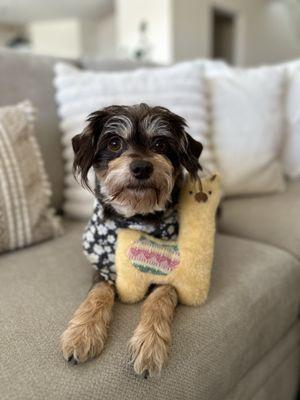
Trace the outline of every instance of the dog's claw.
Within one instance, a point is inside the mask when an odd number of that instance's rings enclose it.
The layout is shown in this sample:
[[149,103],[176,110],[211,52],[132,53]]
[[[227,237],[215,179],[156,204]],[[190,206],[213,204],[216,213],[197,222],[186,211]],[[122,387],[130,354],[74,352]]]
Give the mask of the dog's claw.
[[78,364],[78,360],[75,358],[73,354],[69,356],[67,361],[69,361],[67,362],[73,365],[77,365]]
[[145,370],[145,372],[143,374],[144,379],[148,379],[149,375],[149,371],[147,370]]

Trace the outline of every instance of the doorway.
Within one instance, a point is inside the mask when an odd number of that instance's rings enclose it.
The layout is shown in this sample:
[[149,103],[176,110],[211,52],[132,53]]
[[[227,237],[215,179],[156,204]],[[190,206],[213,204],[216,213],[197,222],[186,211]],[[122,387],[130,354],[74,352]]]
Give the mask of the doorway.
[[228,12],[218,8],[213,8],[212,11],[211,38],[212,42],[211,51],[211,58],[216,59],[223,60],[230,64],[235,64],[235,46],[236,24],[236,16],[234,13]]

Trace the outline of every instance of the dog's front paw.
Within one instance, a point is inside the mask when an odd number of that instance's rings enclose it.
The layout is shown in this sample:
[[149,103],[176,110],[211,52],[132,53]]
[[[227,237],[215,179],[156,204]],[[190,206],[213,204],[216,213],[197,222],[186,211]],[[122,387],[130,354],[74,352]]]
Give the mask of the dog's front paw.
[[[70,321],[68,328],[64,332],[61,337],[61,346],[63,355],[66,360],[72,364],[76,365],[76,364],[84,362],[95,357],[99,356],[102,351],[104,347],[105,342],[106,332],[99,333],[99,329],[102,329],[96,324],[91,322],[80,325],[81,324],[75,324]],[[102,328],[106,330],[106,327]]]
[[87,361],[89,359],[99,356],[103,349],[106,341],[109,323],[111,319],[115,293],[113,288],[109,283],[102,282],[95,285],[86,298],[76,311],[67,328],[61,337],[61,345],[64,358],[68,361],[74,364]]
[[145,377],[150,376],[159,375],[163,367],[165,367],[168,361],[169,351],[172,339],[171,336],[171,324],[174,314],[175,308],[177,304],[177,292],[171,285],[163,285],[156,288],[148,297],[145,301],[142,307],[140,321],[129,343],[129,350],[134,370],[138,375],[144,374]]
[[130,339],[129,346],[130,359],[136,374],[140,375],[144,375],[145,379],[148,376],[159,376],[163,367],[165,367],[168,361],[170,340],[171,340],[169,332],[165,332],[165,335],[161,335],[151,328],[149,330],[138,327],[133,337]]

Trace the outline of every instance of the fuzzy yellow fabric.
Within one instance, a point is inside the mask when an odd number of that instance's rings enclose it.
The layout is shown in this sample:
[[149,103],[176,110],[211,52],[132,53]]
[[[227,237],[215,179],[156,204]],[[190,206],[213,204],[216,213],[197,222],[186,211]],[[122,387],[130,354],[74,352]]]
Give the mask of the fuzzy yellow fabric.
[[209,289],[214,250],[215,228],[215,219],[216,211],[220,201],[220,177],[215,175],[202,181],[203,191],[199,193],[196,182],[188,180],[181,191],[178,205],[179,231],[177,242],[168,241],[168,245],[173,245],[179,249],[179,259],[178,264],[172,271],[167,274],[152,273],[148,271],[142,271],[134,266],[128,255],[131,248],[137,244],[142,237],[163,247],[165,240],[156,239],[138,231],[127,229],[119,229],[116,252],[116,269],[117,273],[116,286],[121,301],[128,303],[134,303],[142,300],[151,284],[170,284],[176,288],[180,303],[187,305],[200,305],[206,300]]

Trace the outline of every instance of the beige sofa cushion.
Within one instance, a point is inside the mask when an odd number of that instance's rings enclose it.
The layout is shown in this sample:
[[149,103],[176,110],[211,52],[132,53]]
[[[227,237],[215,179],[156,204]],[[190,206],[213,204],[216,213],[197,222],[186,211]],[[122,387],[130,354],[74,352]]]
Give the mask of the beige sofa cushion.
[[0,108],[0,229],[0,252],[16,249],[54,237],[61,232],[59,220],[54,214],[54,210],[49,207],[50,202],[51,190],[45,171],[41,154],[34,135],[34,111],[30,102],[24,102],[14,106]]
[[300,373],[300,346],[299,342],[300,334],[300,321],[298,320],[289,331],[276,345],[273,349],[262,358],[239,382],[232,391],[228,394],[224,400],[288,400],[295,399],[298,392]]
[[53,188],[52,204],[58,209],[62,207],[63,187],[63,161],[62,154],[61,137],[58,126],[58,120],[54,96],[54,88],[52,82],[54,73],[53,66],[59,59],[43,56],[39,56],[28,53],[21,53],[13,51],[8,51],[0,50],[0,106],[5,106],[9,104],[14,104],[29,99],[36,107],[38,111],[37,128],[37,139],[41,148],[46,169]]
[[299,307],[300,268],[296,259],[284,251],[265,245],[222,235],[217,236],[215,265],[213,270],[212,287],[206,305],[199,307],[178,306],[173,327],[173,344],[169,366],[163,373],[161,379],[145,380],[134,375],[126,356],[126,345],[138,321],[140,305],[130,305],[116,304],[107,346],[99,359],[76,367],[66,364],[59,350],[59,337],[72,313],[90,288],[92,269],[82,254],[80,243],[83,226],[73,223],[68,226],[64,236],[53,241],[12,254],[0,257],[0,302],[1,306],[0,343],[0,378],[1,400],[63,400],[70,399],[74,400],[151,399],[197,400],[222,399],[236,384],[283,336],[297,319]]
[[219,223],[219,228],[222,232],[271,244],[286,250],[300,258],[300,180],[289,182],[286,192],[280,194],[250,197],[246,198],[238,198],[226,199],[222,204],[222,214]]

